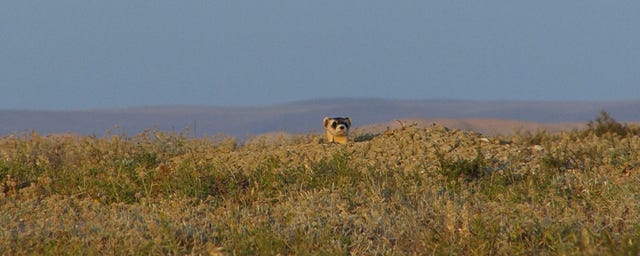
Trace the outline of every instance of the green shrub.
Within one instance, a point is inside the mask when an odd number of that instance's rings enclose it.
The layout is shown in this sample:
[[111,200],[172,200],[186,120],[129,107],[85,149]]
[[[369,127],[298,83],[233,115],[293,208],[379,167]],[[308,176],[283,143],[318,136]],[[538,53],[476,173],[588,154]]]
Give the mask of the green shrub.
[[640,134],[639,130],[636,128],[632,128],[627,125],[618,122],[607,112],[603,110],[598,117],[595,118],[595,120],[589,121],[588,124],[587,132],[594,134],[599,137],[608,134],[617,135],[623,137],[630,135],[635,135]]

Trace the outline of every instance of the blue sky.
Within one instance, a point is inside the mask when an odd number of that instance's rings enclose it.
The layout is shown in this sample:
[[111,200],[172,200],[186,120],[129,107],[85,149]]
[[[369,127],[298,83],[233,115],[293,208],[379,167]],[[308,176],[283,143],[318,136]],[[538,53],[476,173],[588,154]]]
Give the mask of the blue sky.
[[0,10],[0,109],[87,109],[158,105],[259,105],[328,97],[365,97],[407,99],[542,100],[599,100],[640,99],[640,1],[631,0],[515,1],[444,0],[440,1],[302,1],[298,0],[258,1],[90,0],[5,0]]

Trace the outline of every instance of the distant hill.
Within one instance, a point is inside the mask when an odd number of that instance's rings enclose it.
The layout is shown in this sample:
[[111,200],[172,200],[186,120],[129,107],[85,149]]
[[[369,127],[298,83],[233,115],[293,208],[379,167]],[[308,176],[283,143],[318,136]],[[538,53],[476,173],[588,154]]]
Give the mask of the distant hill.
[[435,121],[458,128],[480,131],[487,133],[502,133],[522,128],[527,129],[561,129],[565,127],[575,127],[595,118],[603,110],[609,112],[617,121],[631,122],[640,120],[640,100],[630,101],[571,101],[567,102],[549,101],[479,101],[457,100],[396,100],[374,99],[349,99],[342,98],[303,101],[264,106],[245,107],[191,106],[168,106],[97,110],[61,111],[0,110],[0,135],[31,130],[35,130],[41,133],[70,133],[103,135],[108,129],[113,133],[134,134],[147,129],[181,132],[188,128],[193,136],[204,136],[222,134],[243,138],[248,135],[254,135],[278,131],[290,133],[317,132],[321,130],[321,121],[324,116],[351,116],[356,127],[382,127],[389,122],[393,123],[398,119],[416,120],[423,123]]

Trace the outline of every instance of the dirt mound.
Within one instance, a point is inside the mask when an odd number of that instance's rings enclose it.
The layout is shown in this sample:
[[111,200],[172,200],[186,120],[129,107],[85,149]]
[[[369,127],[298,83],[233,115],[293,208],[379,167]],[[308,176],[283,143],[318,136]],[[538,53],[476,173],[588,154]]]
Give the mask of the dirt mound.
[[357,131],[373,133],[378,133],[390,129],[397,129],[407,125],[416,125],[419,127],[428,127],[435,124],[455,129],[477,132],[488,136],[501,135],[513,135],[518,132],[534,132],[541,131],[554,132],[569,131],[579,129],[583,129],[586,127],[584,123],[543,123],[524,121],[500,119],[478,118],[446,118],[430,119],[416,118],[400,119],[395,121],[358,127]]
[[[349,155],[350,164],[362,169],[373,168],[384,170],[434,170],[440,168],[441,162],[446,160],[463,161],[483,161],[483,164],[492,166],[487,170],[500,169],[507,165],[509,156],[523,151],[530,156],[536,156],[532,151],[532,145],[516,146],[512,142],[485,136],[479,133],[457,129],[450,129],[446,127],[432,124],[425,128],[415,124],[396,129],[389,129],[379,134],[359,133],[354,134],[355,140],[346,145],[341,145],[326,143],[320,135],[280,135],[279,139],[260,137],[250,141],[236,151],[229,159],[243,158],[247,166],[237,166],[243,168],[248,168],[269,157],[283,161],[280,167],[283,171],[301,166],[311,167],[312,163],[332,158],[335,154]],[[537,146],[538,152],[542,151],[541,146]]]

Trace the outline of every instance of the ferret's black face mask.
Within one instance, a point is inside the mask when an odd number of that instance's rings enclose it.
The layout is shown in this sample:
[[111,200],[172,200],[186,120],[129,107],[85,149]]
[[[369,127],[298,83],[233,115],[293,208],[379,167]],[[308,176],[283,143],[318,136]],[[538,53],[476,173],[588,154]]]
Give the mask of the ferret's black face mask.
[[335,129],[336,127],[337,129],[338,125],[344,125],[345,128],[349,128],[350,126],[350,121],[346,118],[334,118],[334,120],[331,125],[331,127]]

